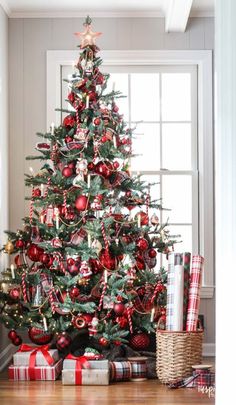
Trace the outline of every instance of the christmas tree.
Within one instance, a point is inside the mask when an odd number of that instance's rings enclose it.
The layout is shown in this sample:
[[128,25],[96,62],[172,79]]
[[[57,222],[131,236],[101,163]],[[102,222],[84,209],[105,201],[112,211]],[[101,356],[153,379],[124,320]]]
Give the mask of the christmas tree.
[[32,190],[29,216],[24,219],[24,228],[15,232],[7,231],[8,241],[3,248],[12,258],[10,268],[3,270],[0,290],[1,320],[10,331],[8,336],[16,346],[21,343],[20,331],[26,329],[32,342],[40,345],[54,340],[59,350],[69,349],[72,342],[81,333],[87,334],[90,347],[97,344],[111,348],[124,342],[137,349],[148,347],[150,334],[159,318],[165,319],[166,291],[166,273],[164,269],[156,269],[156,254],[167,254],[175,242],[169,238],[165,223],[160,225],[157,214],[161,208],[160,201],[150,201],[150,185],[143,180],[141,175],[131,176],[130,167],[134,129],[127,127],[116,103],[118,98],[122,96],[119,91],[106,92],[109,75],[101,73],[99,67],[102,63],[95,40],[101,34],[91,31],[91,19],[87,16],[84,33],[76,33],[81,39],[80,54],[76,69],[68,81],[69,92],[68,96],[69,110],[62,110],[66,115],[61,125],[57,127],[52,126],[50,132],[36,134],[42,139],[35,147],[40,154],[26,159],[40,159],[44,163],[38,174],[26,175],[26,183]]

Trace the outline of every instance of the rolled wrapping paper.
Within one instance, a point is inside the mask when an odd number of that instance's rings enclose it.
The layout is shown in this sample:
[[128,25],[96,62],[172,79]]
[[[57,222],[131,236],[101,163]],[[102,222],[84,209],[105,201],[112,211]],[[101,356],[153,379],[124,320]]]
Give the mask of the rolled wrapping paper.
[[186,329],[188,331],[197,331],[197,324],[199,311],[200,301],[200,294],[202,275],[203,266],[204,262],[204,258],[199,255],[195,255],[192,259],[192,267],[190,277],[190,281],[189,294],[187,314]]
[[182,263],[184,267],[184,285],[183,304],[183,330],[186,330],[187,313],[188,303],[189,286],[190,278],[190,271],[191,257],[191,253],[187,252],[184,252],[183,255],[183,263]]
[[183,259],[183,255],[179,253],[171,253],[169,257],[168,275],[167,284],[167,316],[166,329],[173,331],[183,331],[183,322],[184,300],[184,272]]
[[132,376],[132,369],[131,364],[129,361],[125,361],[121,362],[113,361],[115,362],[109,362],[110,374],[110,381],[125,381],[129,380]]

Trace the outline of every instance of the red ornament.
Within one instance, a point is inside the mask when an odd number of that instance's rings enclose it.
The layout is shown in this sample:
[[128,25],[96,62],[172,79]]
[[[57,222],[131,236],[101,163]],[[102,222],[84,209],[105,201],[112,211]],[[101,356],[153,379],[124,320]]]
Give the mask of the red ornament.
[[150,339],[148,335],[146,333],[142,332],[143,333],[134,334],[131,338],[129,342],[131,347],[137,350],[146,350],[150,344]]
[[67,166],[72,169],[74,169],[76,165],[74,161],[70,161],[72,162],[69,162]]
[[117,346],[120,346],[121,345],[121,341],[117,340],[113,341],[113,344]]
[[141,211],[135,215],[135,220],[138,220],[139,215],[140,217],[142,227],[143,226],[148,225],[149,223],[149,218],[147,214],[145,212]]
[[64,177],[68,177],[67,178],[72,176],[73,174],[73,169],[67,166],[62,170],[62,174]]
[[106,135],[103,135],[101,138],[101,142],[104,143],[108,141],[108,137],[107,139]]
[[85,211],[88,207],[88,197],[83,195],[79,196],[78,196],[75,201],[75,206],[78,211]]
[[93,162],[89,162],[91,163],[88,163],[87,167],[89,171],[94,171],[95,167],[94,163]]
[[21,337],[17,335],[15,338],[15,339],[12,340],[12,343],[16,346],[20,346],[22,343],[22,338]]
[[99,124],[100,126],[101,120],[101,119],[97,117],[97,118],[94,119],[94,125],[98,126]]
[[106,268],[106,269],[113,270],[116,268],[116,262],[115,258],[110,255],[110,252],[104,249],[102,249],[100,253],[99,259],[102,266]]
[[67,261],[68,266],[72,266],[75,262],[75,259],[71,258],[68,258]]
[[80,290],[76,287],[72,287],[72,288],[69,293],[70,297],[73,299],[77,298],[80,294]]
[[28,247],[27,251],[27,255],[29,258],[31,260],[35,262],[39,261],[40,256],[43,254],[43,249],[34,244],[32,244]]
[[78,329],[82,329],[86,327],[86,323],[84,318],[82,317],[84,316],[78,316],[74,317],[74,318],[72,322],[74,326]]
[[136,261],[136,266],[138,269],[139,270],[144,270],[146,266],[145,267],[145,263],[143,259],[141,258],[137,258]]
[[40,255],[39,261],[43,264],[48,265],[50,261],[51,257],[49,254],[43,253],[44,254]]
[[149,250],[148,254],[150,258],[155,258],[157,254],[156,250],[152,248],[152,249]]
[[122,315],[125,309],[125,305],[123,303],[119,302],[120,303],[115,303],[113,307],[113,311],[117,314],[115,315]]
[[58,336],[56,343],[57,349],[61,351],[68,348],[72,342],[72,340],[68,333],[64,332],[59,335]]
[[73,116],[69,115],[65,117],[63,121],[63,126],[70,128],[74,126],[75,124],[75,118]]
[[117,316],[116,321],[122,329],[126,328],[128,324],[128,319],[124,316],[120,316],[122,317],[118,317]]
[[89,261],[90,266],[93,273],[96,274],[103,271],[103,267],[100,262],[101,261],[99,261],[95,259],[91,258]]
[[28,331],[28,335],[30,339],[34,344],[41,345],[47,344],[52,340],[53,336],[53,334],[46,332],[42,329],[33,326],[31,327],[30,327]]
[[33,196],[36,197],[40,197],[41,195],[41,190],[39,188],[35,188],[37,189],[34,189]]
[[75,94],[72,92],[70,92],[67,97],[68,97],[68,99],[73,105],[73,103],[75,100]]
[[19,299],[20,297],[20,290],[18,288],[14,288],[10,290],[9,295],[11,299],[15,301]]
[[8,338],[11,340],[13,340],[18,336],[17,332],[13,329],[11,330],[10,330],[8,334]]
[[117,113],[119,110],[119,108],[116,104],[112,106],[114,107],[112,108],[115,113]]
[[25,246],[25,242],[22,240],[20,239],[15,242],[15,247],[18,249],[23,249]]
[[65,142],[68,143],[72,142],[73,140],[74,139],[70,136],[66,136],[65,138]]
[[82,316],[84,319],[86,323],[86,326],[88,326],[91,322],[93,318],[94,317],[90,314],[83,314]]
[[105,161],[103,162],[101,161],[96,164],[95,169],[96,173],[101,175],[105,178],[109,178],[111,176],[113,168],[111,163],[109,161]]
[[104,337],[100,337],[98,341],[101,346],[106,347],[110,344],[109,343],[108,339],[107,339]]
[[115,161],[113,164],[113,167],[116,171],[118,169],[120,165],[119,162]]
[[143,238],[139,238],[136,244],[139,250],[144,251],[148,249],[148,242],[147,240]]
[[79,272],[81,263],[80,261],[76,261],[75,263],[68,267],[68,269],[69,273],[73,276],[76,276]]
[[104,76],[100,73],[99,73],[96,78],[96,82],[99,86],[100,85],[104,83]]

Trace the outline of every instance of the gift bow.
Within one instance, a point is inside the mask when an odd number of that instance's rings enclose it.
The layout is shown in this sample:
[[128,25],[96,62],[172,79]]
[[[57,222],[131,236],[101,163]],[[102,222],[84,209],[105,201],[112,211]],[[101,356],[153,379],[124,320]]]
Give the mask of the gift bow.
[[18,352],[32,352],[30,353],[29,362],[29,374],[30,380],[35,380],[35,373],[36,357],[38,352],[41,352],[45,359],[48,365],[52,366],[54,364],[54,360],[50,353],[49,352],[50,346],[48,345],[44,345],[39,347],[37,346],[33,346],[25,344],[22,344],[19,349]]
[[75,367],[75,384],[78,385],[82,385],[82,368],[90,369],[91,367],[91,366],[86,357],[84,356],[77,357],[71,354],[70,354],[66,356],[66,359],[73,360],[77,361],[76,362]]

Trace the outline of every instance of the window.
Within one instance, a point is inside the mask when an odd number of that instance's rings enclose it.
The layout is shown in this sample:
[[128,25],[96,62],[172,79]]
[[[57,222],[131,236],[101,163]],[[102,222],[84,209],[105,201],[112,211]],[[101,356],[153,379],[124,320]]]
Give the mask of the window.
[[[206,298],[211,297],[213,293],[213,176],[212,149],[211,72],[211,51],[136,51],[130,52],[108,51],[103,53],[104,63],[102,69],[112,75],[109,83],[110,89],[115,82],[115,88],[128,97],[119,100],[118,105],[128,125],[132,127],[142,120],[136,127],[133,143],[133,153],[140,155],[132,159],[131,168],[133,172],[142,174],[144,179],[151,183],[158,182],[151,190],[153,200],[161,197],[163,206],[171,210],[162,210],[159,215],[161,222],[168,220],[171,235],[181,234],[182,244],[176,246],[175,251],[189,251],[202,254],[206,258],[203,282],[202,296]],[[53,101],[55,106],[63,105],[67,92],[67,85],[61,80],[71,73],[71,62],[78,56],[73,52],[53,51],[48,53],[48,71],[55,76],[53,69],[53,62],[57,67],[57,85],[61,91]],[[48,86],[48,103],[56,91],[52,86]],[[55,112],[48,122],[55,121]],[[59,123],[61,119],[60,113],[57,118]],[[49,109],[53,107],[48,104]]]

